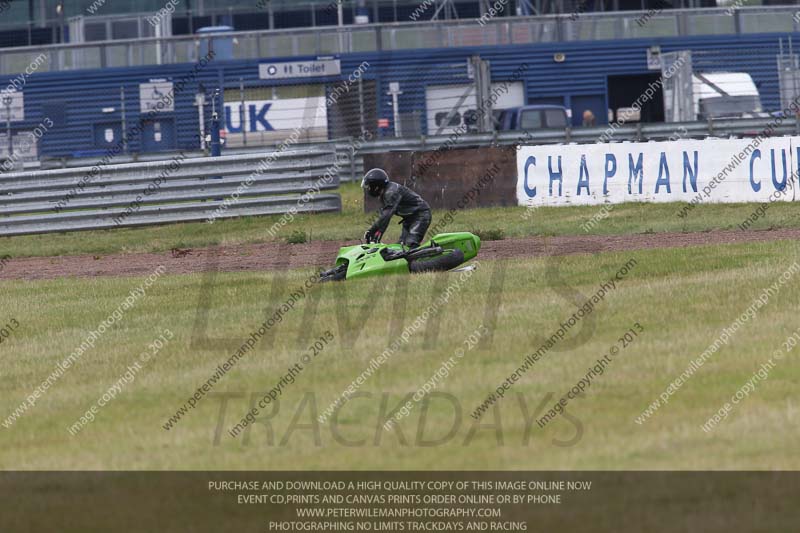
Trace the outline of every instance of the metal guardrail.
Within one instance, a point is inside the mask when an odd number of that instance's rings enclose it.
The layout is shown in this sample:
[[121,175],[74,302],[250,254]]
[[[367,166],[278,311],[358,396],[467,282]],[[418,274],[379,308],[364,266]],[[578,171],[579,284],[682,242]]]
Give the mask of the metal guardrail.
[[175,63],[196,62],[213,41],[229,40],[232,44],[232,56],[215,59],[251,59],[287,57],[303,55],[332,55],[408,49],[468,47],[551,42],[707,35],[800,32],[800,22],[794,18],[797,6],[741,7],[734,8],[706,8],[642,11],[587,12],[578,14],[496,17],[481,25],[474,19],[373,24],[216,33],[209,35],[189,35],[169,37],[109,40],[96,42],[7,48],[0,57],[0,74],[15,74],[21,72],[43,52],[48,59],[38,72]]
[[339,178],[335,152],[330,149],[265,152],[263,148],[256,154],[241,154],[213,158],[201,157],[148,162],[0,174],[0,236],[142,226],[148,225],[295,212],[341,211],[341,195],[319,193],[339,188]]
[[[528,144],[596,143],[609,133],[612,142],[662,140],[673,138],[738,137],[757,136],[772,127],[771,136],[800,134],[800,122],[792,116],[777,124],[775,118],[731,119],[706,122],[640,124],[559,130],[542,130],[533,132],[507,131],[480,134],[446,135],[417,138],[391,138],[363,143],[358,150],[341,140],[304,146],[281,152],[265,147],[237,148],[236,153],[214,158],[202,157],[203,153],[159,154],[160,160],[100,166],[96,160],[83,160],[80,167],[0,174],[0,232],[1,236],[139,226],[245,216],[280,214],[290,211],[305,212],[341,211],[340,195],[320,193],[338,188],[340,181],[358,180],[364,171],[362,155],[372,153],[402,150],[432,150],[444,147]],[[148,194],[147,189],[163,178],[155,192]],[[314,191],[309,201],[303,201],[301,194]]]
[[[402,138],[382,140],[363,144],[358,154],[375,153],[390,150],[417,150],[436,149],[447,144],[456,147],[490,145],[531,144],[592,143],[603,142],[603,134],[608,134],[610,142],[664,140],[677,137],[685,138],[728,137],[741,137],[754,136],[766,130],[769,124],[775,120],[771,118],[758,118],[754,119],[730,119],[702,122],[644,124],[626,124],[612,129],[610,126],[570,128],[563,130],[543,130],[527,133],[520,131],[508,131],[466,134],[459,136],[445,135],[408,139]],[[792,118],[786,119],[772,130],[771,136],[800,134],[800,122]]]
[[[359,180],[364,172],[362,155],[397,150],[431,150],[447,145],[457,147],[518,144],[522,139],[527,144],[592,143],[600,142],[604,133],[611,132],[609,126],[583,127],[560,130],[542,130],[530,133],[528,137],[521,131],[505,131],[481,134],[471,133],[458,136],[447,135],[407,138],[385,138],[364,143],[354,152],[351,144],[342,139],[330,142],[295,146],[304,150],[335,150],[339,165],[339,177],[342,182]],[[643,124],[639,123],[625,124],[613,129],[610,142],[665,140],[679,135],[683,138],[730,137],[751,137],[765,131],[776,119],[767,117],[751,119],[729,119],[701,122]],[[772,131],[771,135],[800,135],[800,122],[794,118],[786,118]],[[248,156],[271,149],[260,146],[234,148],[224,153]],[[42,162],[44,166],[60,165],[69,167],[90,164],[90,158]],[[173,157],[175,153],[160,153],[135,156],[148,159]],[[188,158],[202,157],[203,152],[185,152]],[[119,155],[116,159],[121,160],[133,157]],[[0,187],[4,183],[0,173]]]

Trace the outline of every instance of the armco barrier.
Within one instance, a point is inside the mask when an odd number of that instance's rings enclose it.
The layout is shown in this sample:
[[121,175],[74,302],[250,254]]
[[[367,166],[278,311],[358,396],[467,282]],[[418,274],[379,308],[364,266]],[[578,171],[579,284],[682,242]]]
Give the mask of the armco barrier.
[[0,236],[139,226],[245,216],[279,214],[292,210],[299,212],[341,211],[341,197],[337,194],[318,194],[339,187],[339,178],[335,152],[330,149],[317,149],[232,155],[214,158],[198,157],[146,162],[4,174],[0,176]]
[[[697,122],[669,123],[628,123],[613,128],[613,132],[606,126],[540,130],[528,132],[520,131],[506,131],[487,133],[466,133],[462,135],[445,135],[410,138],[397,138],[389,137],[363,143],[356,152],[346,138],[306,145],[297,144],[294,148],[313,151],[324,150],[336,150],[338,156],[341,181],[360,180],[364,169],[362,157],[367,154],[380,154],[392,151],[419,151],[443,149],[451,147],[510,146],[522,143],[532,145],[572,143],[587,144],[600,142],[603,135],[611,132],[610,142],[630,141],[667,140],[679,133],[682,137],[698,139],[710,137],[752,137],[762,132],[776,121],[771,117],[742,119],[722,119]],[[800,120],[791,116],[772,129],[771,136],[800,135]],[[42,165],[52,169],[55,165],[68,167],[89,165],[93,163],[92,159],[44,160]],[[224,153],[239,155],[264,154],[265,146],[232,148]],[[166,159],[172,157],[174,152],[155,154],[139,154],[135,156],[140,160]],[[118,155],[117,161],[131,161],[132,155]],[[200,157],[202,152],[188,152],[189,157]]]

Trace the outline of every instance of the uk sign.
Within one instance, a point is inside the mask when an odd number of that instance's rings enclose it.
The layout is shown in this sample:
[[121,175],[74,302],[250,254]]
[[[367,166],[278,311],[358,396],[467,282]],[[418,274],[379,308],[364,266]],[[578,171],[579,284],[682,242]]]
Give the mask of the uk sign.
[[229,144],[235,145],[246,136],[251,141],[267,141],[286,138],[290,132],[296,129],[302,130],[305,140],[319,140],[327,138],[327,109],[324,95],[315,97],[268,100],[250,100],[243,102],[225,102],[224,124]]

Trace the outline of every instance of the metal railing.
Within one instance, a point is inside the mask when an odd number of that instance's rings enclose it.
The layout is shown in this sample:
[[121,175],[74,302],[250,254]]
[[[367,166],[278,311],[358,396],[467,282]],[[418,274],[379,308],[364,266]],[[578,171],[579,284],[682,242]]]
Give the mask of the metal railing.
[[569,14],[522,17],[497,17],[480,26],[475,19],[467,20],[412,22],[235,32],[153,38],[103,41],[87,43],[24,47],[5,49],[0,58],[0,74],[14,74],[23,71],[40,53],[45,53],[50,61],[38,71],[135,66],[154,64],[196,62],[211,41],[229,40],[233,46],[230,58],[218,55],[216,59],[251,59],[285,57],[304,55],[330,55],[421,48],[489,46],[548,42],[726,34],[793,32],[800,31],[800,25],[794,16],[797,11],[796,6],[773,6],[769,7],[743,7],[733,10],[722,8],[681,9],[649,13],[645,11],[626,11],[602,13],[583,13],[576,17]]
[[[300,146],[291,151],[275,152],[262,147],[238,148],[235,153],[215,158],[203,157],[201,153],[182,153],[183,158],[175,165],[176,154],[159,154],[160,160],[108,165],[95,172],[96,161],[82,160],[83,166],[26,172],[0,174],[0,187],[5,192],[0,198],[0,236],[129,227],[236,217],[280,214],[288,212],[341,212],[340,194],[321,193],[339,188],[340,181],[358,180],[364,171],[363,154],[403,150],[429,150],[478,146],[528,144],[596,143],[612,130],[607,127],[543,130],[534,132],[506,131],[493,133],[386,139],[363,143],[358,150],[340,140],[324,144]],[[621,125],[613,129],[612,142],[662,140],[679,138],[742,137],[770,134],[774,136],[800,134],[800,124],[793,116],[777,124],[774,118],[732,119],[703,122]],[[146,193],[161,178],[156,192]]]
[[[479,134],[471,133],[458,136],[447,135],[407,138],[385,138],[360,144],[357,150],[345,138],[325,143],[301,145],[303,150],[336,152],[339,181],[346,182],[360,179],[364,172],[362,155],[389,151],[434,150],[445,146],[460,147],[525,144],[597,143],[602,141],[605,133],[611,142],[668,140],[675,137],[700,139],[710,137],[752,137],[767,132],[772,136],[800,134],[800,122],[795,117],[785,118],[778,125],[774,117],[747,119],[720,119],[701,122],[663,123],[648,124],[633,123],[616,126],[581,127],[562,130],[541,130],[528,133],[521,131],[505,131]],[[42,168],[71,167],[91,164],[92,159],[43,160]],[[173,153],[131,155],[117,156],[118,161],[148,160],[157,162],[172,157]],[[224,153],[246,156],[265,153],[270,147],[254,146],[246,148],[241,147],[224,151]],[[189,158],[199,158],[205,154],[199,152],[185,152]],[[4,183],[0,173],[0,186]]]
[[773,128],[768,128],[776,119],[767,117],[750,119],[720,119],[703,122],[684,122],[647,124],[637,123],[608,126],[569,128],[562,130],[552,129],[529,132],[519,131],[507,131],[467,134],[459,136],[447,135],[433,136],[409,139],[404,138],[386,139],[364,144],[358,153],[373,153],[390,150],[418,150],[435,149],[447,145],[458,147],[470,146],[526,144],[534,145],[572,143],[594,143],[603,142],[605,134],[611,142],[636,141],[655,141],[671,139],[678,135],[684,138],[731,137],[742,137],[755,136],[769,129],[769,136],[800,134],[800,123],[793,117],[783,120]]
[[319,194],[323,191],[339,188],[339,180],[336,153],[329,149],[301,150],[233,155],[212,158],[202,157],[110,165],[95,171],[97,165],[73,168],[3,174],[0,181],[4,194],[0,199],[0,235],[12,235],[142,226],[176,222],[200,221],[245,216],[280,214],[288,212],[337,212],[341,210],[340,194]]

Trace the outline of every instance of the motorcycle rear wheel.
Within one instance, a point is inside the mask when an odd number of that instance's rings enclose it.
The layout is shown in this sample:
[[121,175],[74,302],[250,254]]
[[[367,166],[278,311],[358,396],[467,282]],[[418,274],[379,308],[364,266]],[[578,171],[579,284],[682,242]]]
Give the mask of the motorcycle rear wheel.
[[450,270],[458,266],[464,262],[464,252],[456,248],[454,249],[445,249],[441,254],[429,257],[423,257],[409,261],[409,270],[413,273],[445,271]]

